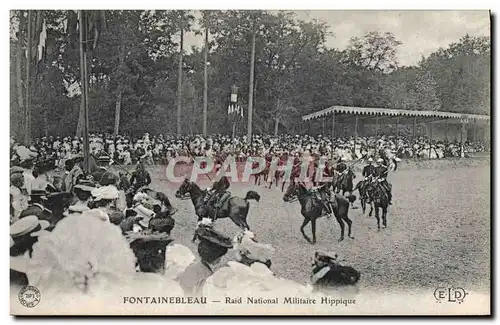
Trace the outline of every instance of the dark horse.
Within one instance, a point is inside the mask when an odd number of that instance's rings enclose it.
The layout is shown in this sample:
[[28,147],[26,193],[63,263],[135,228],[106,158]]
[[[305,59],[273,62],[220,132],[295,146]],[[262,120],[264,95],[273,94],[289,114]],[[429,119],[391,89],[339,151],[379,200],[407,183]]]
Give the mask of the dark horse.
[[[380,184],[376,181],[371,181],[367,183],[366,187],[366,191],[368,196],[369,201],[373,202],[374,207],[375,211],[375,216],[377,220],[377,225],[379,231],[380,229],[380,224],[379,209],[382,209],[382,216],[383,228],[387,228],[387,213],[389,202],[387,194]],[[370,215],[371,217],[371,210]]]
[[357,183],[353,191],[354,191],[358,190],[360,197],[360,199],[363,215],[366,211],[366,204],[369,203],[370,205],[370,209],[369,216],[371,216],[373,211],[373,205],[372,205],[367,192],[367,186],[370,181],[371,181],[371,177],[367,179],[363,179]]
[[[291,183],[286,192],[283,198],[284,202],[291,202],[294,197],[297,197],[301,206],[301,214],[303,215],[304,219],[300,229],[303,236],[309,243],[316,244],[316,219],[317,219],[323,216],[323,212],[324,206],[319,201],[316,196],[310,193],[302,183]],[[348,218],[349,204],[347,199],[340,195],[336,194],[335,197],[335,201],[332,205],[334,215],[341,228],[341,234],[339,241],[344,240],[344,231],[345,227],[344,222],[348,224],[348,236],[351,238],[355,238],[351,234],[351,229],[352,221]],[[313,238],[312,240],[305,234],[304,229],[309,222],[311,222],[312,234]],[[327,190],[323,188],[320,190]]]
[[213,220],[221,218],[229,218],[240,228],[249,230],[250,228],[246,221],[249,210],[249,200],[255,200],[258,202],[260,199],[260,195],[254,191],[248,191],[244,199],[242,198],[234,196],[230,197],[221,207],[220,209],[215,209],[213,205],[205,203],[204,200],[207,194],[207,191],[202,189],[195,183],[185,179],[179,188],[176,192],[175,196],[179,198],[185,197],[188,192],[189,194],[199,221],[200,221],[205,217],[209,217]]

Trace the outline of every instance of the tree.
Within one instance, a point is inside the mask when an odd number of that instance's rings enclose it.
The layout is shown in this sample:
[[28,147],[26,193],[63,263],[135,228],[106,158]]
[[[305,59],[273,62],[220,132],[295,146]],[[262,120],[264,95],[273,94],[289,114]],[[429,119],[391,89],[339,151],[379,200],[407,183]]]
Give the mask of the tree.
[[176,26],[178,26],[179,36],[180,34],[178,61],[178,70],[177,99],[177,112],[176,116],[177,126],[177,133],[181,134],[182,103],[182,90],[183,86],[182,79],[183,71],[184,41],[184,34],[191,29],[192,25],[194,21],[194,16],[185,10],[175,10],[177,11],[172,11],[169,18],[173,21]]
[[397,49],[403,42],[398,41],[392,33],[388,32],[381,34],[378,32],[368,32],[363,38],[353,37],[350,41],[349,47],[344,53],[344,62],[365,69],[375,71],[390,72],[397,68],[398,64],[396,53],[397,53]]

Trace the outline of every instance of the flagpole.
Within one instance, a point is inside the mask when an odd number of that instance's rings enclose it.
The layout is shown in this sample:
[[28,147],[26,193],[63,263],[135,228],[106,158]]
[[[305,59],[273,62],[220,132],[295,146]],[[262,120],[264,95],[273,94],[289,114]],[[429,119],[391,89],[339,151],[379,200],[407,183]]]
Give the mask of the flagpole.
[[87,174],[89,171],[89,154],[88,131],[88,89],[88,83],[87,64],[86,55],[84,47],[84,28],[85,24],[83,21],[83,10],[78,10],[79,31],[79,35],[80,61],[81,83],[81,99],[84,112],[84,135],[83,133],[84,141],[84,170]]

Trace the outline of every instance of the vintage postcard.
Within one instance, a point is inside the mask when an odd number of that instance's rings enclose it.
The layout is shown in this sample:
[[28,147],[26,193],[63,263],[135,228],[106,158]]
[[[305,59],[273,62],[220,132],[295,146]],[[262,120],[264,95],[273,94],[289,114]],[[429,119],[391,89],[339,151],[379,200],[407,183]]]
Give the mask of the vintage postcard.
[[491,62],[490,11],[372,11],[184,10],[75,10],[10,10],[10,314],[15,315],[491,315]]

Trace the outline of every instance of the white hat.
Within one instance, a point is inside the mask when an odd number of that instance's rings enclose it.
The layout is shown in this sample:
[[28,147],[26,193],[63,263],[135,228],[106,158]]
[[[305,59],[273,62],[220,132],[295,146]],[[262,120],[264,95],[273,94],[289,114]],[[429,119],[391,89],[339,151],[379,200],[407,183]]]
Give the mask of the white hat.
[[95,201],[98,201],[102,199],[106,199],[111,200],[120,198],[119,197],[119,193],[116,187],[112,185],[102,187],[93,189],[91,193],[91,194],[94,198]]
[[385,161],[381,158],[380,157],[377,161],[377,162],[381,163],[379,162],[383,162]]
[[254,260],[264,262],[271,259],[275,251],[275,250],[271,245],[267,244],[260,243],[256,241],[254,233],[246,229],[242,234],[237,235],[233,240],[233,248],[236,250],[238,255],[244,255]]
[[373,162],[373,158],[370,157],[368,160],[368,162]]

